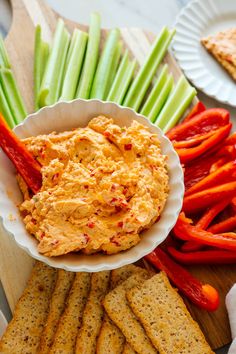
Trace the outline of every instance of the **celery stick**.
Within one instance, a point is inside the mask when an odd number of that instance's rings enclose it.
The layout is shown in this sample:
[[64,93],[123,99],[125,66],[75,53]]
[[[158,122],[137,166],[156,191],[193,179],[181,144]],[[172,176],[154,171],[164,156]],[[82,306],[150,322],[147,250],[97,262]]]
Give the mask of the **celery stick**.
[[109,77],[109,81],[107,85],[106,96],[105,94],[103,100],[108,100],[108,96],[114,81],[116,76],[119,62],[121,56],[122,46],[122,42],[118,43],[116,47],[116,51],[113,59],[111,68]]
[[117,46],[119,42],[120,32],[117,28],[110,31],[108,36],[102,52],[101,58],[100,58],[96,72],[91,91],[90,98],[97,98],[103,100],[106,98],[109,91],[111,81],[111,77],[114,71],[114,62],[116,58],[117,54]]
[[68,32],[65,28],[64,23],[60,18],[58,21],[56,30],[54,36],[52,48],[50,52],[45,71],[43,76],[38,99],[39,105],[41,107],[55,103],[58,100],[61,88],[62,80],[63,76],[66,57],[70,39],[70,36]]
[[139,108],[142,102],[146,92],[154,76],[158,67],[164,56],[168,48],[170,42],[175,32],[174,30],[170,32],[165,26],[159,35],[156,39],[144,64],[140,69],[127,94],[123,103],[124,106],[128,106],[138,111]]
[[90,19],[90,23],[88,43],[85,58],[81,76],[76,94],[76,98],[82,98],[87,99],[89,98],[93,81],[97,65],[99,52],[100,36],[100,30],[101,22],[99,14],[95,13],[92,13]]
[[0,71],[0,82],[1,84],[7,101],[13,117],[16,124],[19,124],[26,116],[27,115],[26,110],[24,106],[23,100],[20,94],[19,90],[17,86],[11,70],[5,68],[1,68]]
[[136,60],[131,61],[130,63],[128,56],[128,50],[127,50],[124,55],[118,70],[114,81],[108,96],[106,100],[114,102],[121,104],[126,93],[129,85],[132,79],[136,65]]
[[175,126],[188,107],[191,103],[197,92],[196,92],[195,88],[191,87],[190,86],[185,95],[183,99],[175,112],[175,113],[165,126],[164,125],[163,132],[165,133]]
[[64,79],[62,86],[62,91],[61,95],[60,100],[72,100],[75,96],[76,89],[78,81],[82,66],[85,51],[88,37],[87,33],[75,29],[74,34],[73,45],[71,52],[68,52],[69,58],[65,72]]
[[49,55],[49,50],[50,52],[49,45],[47,42],[42,41],[41,46],[41,59],[40,72],[40,76],[41,82],[46,68],[47,62]]
[[1,34],[0,35],[0,67],[4,67],[9,68],[11,67],[10,62],[7,51],[6,50],[3,38]]
[[171,95],[169,97],[158,117],[155,123],[158,126],[162,129],[166,127],[168,127],[169,121],[176,121],[180,118],[186,107],[185,98],[189,96],[188,95],[189,91],[191,91],[191,95],[195,94],[197,90],[193,89],[192,88],[184,76],[181,76]]
[[148,116],[152,109],[161,91],[161,90],[165,83],[167,78],[168,72],[168,68],[167,64],[165,64],[162,69],[148,97],[140,113],[148,117]]
[[4,93],[1,83],[0,86],[0,111],[5,119],[7,123],[10,128],[14,128],[15,124],[14,119],[10,110],[8,103],[4,94]]
[[155,122],[156,119],[161,110],[165,103],[174,85],[174,80],[172,74],[169,74],[165,83],[161,90],[160,94],[159,95],[152,108],[152,109],[148,115],[148,117],[151,122]]
[[49,47],[48,43],[44,42],[43,42],[41,34],[41,26],[37,24],[35,31],[34,53],[34,96],[35,110],[39,109],[38,101],[38,97],[42,80],[43,75],[45,70],[47,60],[49,52]]

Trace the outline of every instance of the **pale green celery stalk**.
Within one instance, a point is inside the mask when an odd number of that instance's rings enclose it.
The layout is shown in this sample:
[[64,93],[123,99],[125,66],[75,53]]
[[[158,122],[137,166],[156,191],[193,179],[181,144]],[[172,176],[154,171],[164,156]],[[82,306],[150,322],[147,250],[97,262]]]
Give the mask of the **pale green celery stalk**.
[[154,76],[159,65],[167,51],[170,42],[176,30],[169,31],[166,27],[164,27],[155,41],[145,62],[139,71],[128,92],[123,103],[124,106],[130,107],[138,111],[149,86]]
[[0,67],[12,68],[11,67],[10,62],[7,51],[6,50],[3,38],[1,34],[0,35]]
[[136,65],[136,59],[131,62],[129,60],[128,54],[128,50],[126,50],[118,70],[114,81],[108,96],[106,100],[114,102],[121,104],[126,93],[129,85],[132,79]]
[[42,41],[41,32],[41,26],[37,24],[35,31],[34,55],[34,96],[35,110],[38,110],[39,107],[38,102],[38,97],[40,89],[40,87],[48,56],[49,48],[48,44]]
[[104,98],[104,100],[107,100],[108,95],[110,91],[117,73],[118,65],[120,60],[122,48],[122,44],[120,41],[117,45],[116,50],[112,64],[111,71],[110,69],[110,74],[109,83],[108,83],[106,92]]
[[75,98],[76,89],[80,74],[83,62],[88,36],[87,33],[77,30],[74,31],[75,34],[74,37],[73,49],[67,54],[70,56],[69,61],[67,64],[62,85],[62,91],[61,95],[60,100],[71,100]]
[[167,78],[168,72],[168,68],[167,64],[165,64],[162,69],[146,101],[140,113],[148,117],[148,116],[152,109],[161,91],[161,90],[165,83]]
[[46,42],[42,41],[41,46],[41,59],[40,74],[41,82],[44,74],[44,70],[45,71],[47,65],[47,61],[49,57],[50,47],[49,49],[49,44]]
[[173,88],[174,84],[174,80],[172,74],[169,74],[165,83],[161,90],[160,94],[154,104],[148,116],[149,120],[154,123],[157,117],[164,105],[170,93]]
[[70,40],[70,36],[68,32],[65,28],[64,22],[59,18],[54,36],[54,37],[52,46],[42,80],[38,100],[40,107],[53,104],[58,100],[60,93],[63,76],[65,64],[66,57]]
[[16,124],[18,124],[26,117],[27,113],[21,96],[19,90],[17,86],[11,70],[5,68],[1,68],[0,71],[0,82],[1,84],[12,115]]
[[109,89],[110,82],[114,67],[114,62],[116,58],[117,52],[117,46],[119,42],[120,35],[120,31],[118,29],[114,29],[110,31],[110,32],[105,43],[102,53],[101,57],[98,64],[94,79],[90,95],[90,98],[97,98],[103,100],[105,99],[108,93]]
[[90,22],[88,42],[85,58],[83,66],[82,72],[76,94],[76,98],[82,98],[87,99],[89,98],[93,81],[97,65],[99,53],[100,36],[101,28],[101,21],[100,17],[98,13],[92,13],[90,18]]
[[196,89],[192,88],[184,76],[181,76],[177,84],[166,102],[155,123],[159,127],[166,130],[173,122],[177,122],[186,109],[186,105],[191,96],[193,98],[196,93]]
[[166,133],[175,126],[191,103],[196,94],[197,93],[195,88],[191,87],[189,87],[189,88],[185,94],[185,95],[181,103],[175,113],[165,126],[163,129],[163,132]]
[[14,119],[10,110],[8,103],[4,94],[4,93],[1,83],[0,86],[0,111],[5,119],[7,123],[10,128],[14,128],[15,124]]

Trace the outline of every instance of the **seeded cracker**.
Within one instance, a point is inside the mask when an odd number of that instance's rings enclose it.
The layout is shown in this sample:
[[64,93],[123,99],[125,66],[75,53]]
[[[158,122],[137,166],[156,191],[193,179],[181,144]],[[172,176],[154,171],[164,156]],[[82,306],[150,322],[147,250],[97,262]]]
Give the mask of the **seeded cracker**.
[[[103,319],[103,323],[100,332],[97,342],[96,354],[121,354],[124,348],[125,338],[122,333],[119,329],[108,316],[109,315],[105,314]],[[113,289],[135,273],[140,271],[142,269],[133,265],[128,265],[123,267],[122,267],[112,271],[111,274],[111,290]]]
[[110,275],[110,271],[103,271],[101,272],[93,273],[91,279],[91,287],[88,299],[85,308],[82,321],[82,324],[78,334],[76,345],[76,354],[91,354],[96,352],[96,341],[99,334],[103,319],[104,311],[102,304],[102,302],[109,288]]
[[58,272],[57,279],[54,291],[51,298],[49,314],[47,319],[46,324],[42,333],[40,342],[40,346],[38,354],[47,354],[49,351],[52,345],[55,333],[56,333],[58,323],[66,305],[66,299],[67,297],[75,277],[75,273],[71,272],[68,272],[64,270],[60,269]]
[[36,262],[26,287],[16,306],[13,317],[0,341],[0,353],[8,354],[35,354],[39,345],[40,338],[48,313],[50,300],[55,284],[57,271],[41,262]]
[[124,349],[122,353],[123,354],[135,354],[136,352],[132,349],[128,343],[126,343],[124,347]]
[[57,329],[52,347],[49,353],[52,354],[70,354],[74,353],[75,349],[76,341],[76,337],[79,329],[81,325],[83,313],[90,287],[90,273],[83,272],[77,273],[68,297],[66,307],[64,312],[60,319]]
[[105,297],[104,304],[105,309],[109,316],[122,332],[125,337],[127,341],[137,353],[142,354],[156,354],[157,350],[153,347],[143,328],[130,308],[126,299],[126,291],[127,291],[140,284],[150,277],[147,271],[143,270],[141,273],[135,274],[129,278],[120,285],[113,290]]
[[139,287],[131,289],[127,293],[127,298],[133,310],[137,317],[141,322],[153,344],[157,348],[161,354],[174,354],[178,353],[185,354],[213,354],[202,333],[197,323],[193,320],[182,299],[174,288],[170,284],[168,279],[163,271],[145,282]]

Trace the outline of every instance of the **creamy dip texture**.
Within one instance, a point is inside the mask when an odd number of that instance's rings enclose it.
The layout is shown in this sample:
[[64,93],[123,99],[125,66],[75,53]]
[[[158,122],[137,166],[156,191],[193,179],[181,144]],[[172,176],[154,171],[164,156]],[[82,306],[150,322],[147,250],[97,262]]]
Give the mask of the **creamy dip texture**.
[[36,237],[39,242],[38,248],[39,252],[47,256],[57,256],[76,251],[80,251],[89,254],[101,251],[108,254],[116,253],[136,245],[140,240],[140,232],[155,223],[163,210],[168,194],[168,176],[166,164],[166,156],[161,154],[160,143],[156,135],[149,132],[148,128],[135,121],[128,128],[122,128],[115,124],[111,118],[100,116],[91,120],[87,127],[57,134],[53,133],[25,139],[23,141],[29,150],[42,166],[43,183],[40,192],[30,198],[23,180],[19,177],[19,183],[25,199],[20,208],[28,232]]

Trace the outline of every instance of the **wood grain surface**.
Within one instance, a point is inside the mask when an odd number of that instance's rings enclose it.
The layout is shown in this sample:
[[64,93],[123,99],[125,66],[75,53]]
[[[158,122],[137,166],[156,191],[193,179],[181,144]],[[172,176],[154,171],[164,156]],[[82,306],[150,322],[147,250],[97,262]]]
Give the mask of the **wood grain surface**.
[[[58,15],[52,10],[41,0],[11,0],[13,15],[13,21],[11,29],[5,41],[15,75],[25,101],[29,113],[33,111],[33,61],[34,39],[34,28],[37,23],[41,24],[44,40],[51,41],[53,32],[55,28]],[[199,323],[208,341],[214,350],[232,341],[231,340],[228,319],[224,303],[225,295],[229,289],[236,281],[236,266],[229,266],[201,267],[197,266],[190,269],[192,273],[199,277],[203,282],[212,284],[219,290],[221,298],[221,305],[218,311],[212,313],[208,313],[199,309],[186,301],[187,305],[193,316]],[[6,234],[0,226],[0,276],[8,300],[11,308],[13,311],[16,302],[23,290],[30,271],[32,267],[33,261],[27,254],[16,245],[11,236]],[[154,35],[137,28],[123,28],[121,33],[125,46],[130,49],[133,56],[137,58],[138,63],[142,64],[147,53],[154,38]],[[175,80],[182,74],[174,58],[168,53],[163,62],[167,62],[174,76]],[[70,31],[77,27],[87,31],[87,27],[75,23],[65,19],[66,25]],[[104,28],[102,31],[102,43],[107,32]]]

